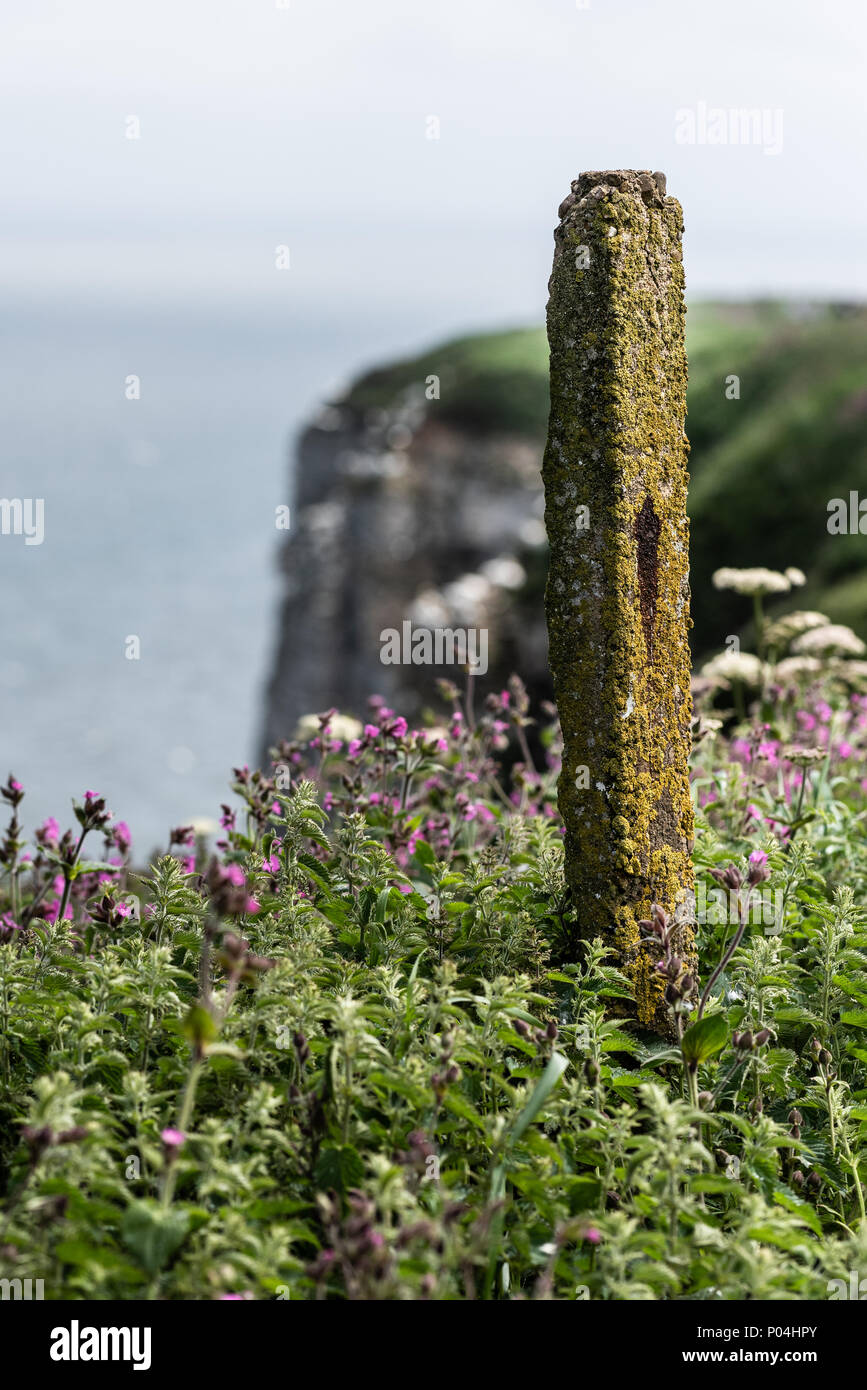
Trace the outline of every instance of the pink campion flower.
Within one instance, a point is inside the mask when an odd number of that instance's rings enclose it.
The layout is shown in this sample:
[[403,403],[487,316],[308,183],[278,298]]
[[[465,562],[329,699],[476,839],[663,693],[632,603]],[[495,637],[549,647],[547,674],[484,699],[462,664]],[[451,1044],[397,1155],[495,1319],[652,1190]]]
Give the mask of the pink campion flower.
[[330,790],[325,792],[323,799],[323,807],[326,812],[330,812],[333,805],[333,794]]
[[254,915],[260,911],[260,904],[254,897],[250,896],[247,899],[244,910],[247,915]]
[[765,867],[768,861],[768,857],[766,852],[759,850],[753,850],[749,856],[749,863],[757,867]]
[[369,797],[369,805],[378,805],[382,802],[382,797],[380,793],[376,792],[372,792]]
[[193,856],[180,859],[181,867],[184,873],[191,874],[195,872],[196,864],[195,857]]
[[[54,893],[58,895],[52,902],[47,903],[43,915],[46,921],[53,923],[57,922],[64,883],[63,875],[56,875],[52,885]],[[72,919],[72,904],[68,901],[64,914],[64,919]]]
[[828,724],[832,718],[833,712],[830,706],[825,701],[818,701],[814,707],[815,711],[822,723]]
[[854,754],[854,747],[849,743],[843,740],[837,748],[837,755],[842,759],[850,759]]
[[597,1245],[601,1242],[602,1238],[600,1231],[594,1227],[588,1227],[584,1234],[584,1239],[588,1241],[592,1244]]
[[122,900],[120,900],[114,904],[114,910],[120,917],[125,918],[129,917],[132,912],[132,908],[130,904]]
[[271,809],[271,815],[277,815],[281,814],[282,808],[279,801],[275,800],[272,804]]
[[235,864],[231,864],[224,867],[224,874],[226,879],[235,887],[242,887],[245,883],[245,876],[243,871],[239,865]]
[[131,833],[127,823],[120,821],[113,826],[113,835],[115,844],[122,854],[127,853],[131,847],[132,841]]
[[448,740],[444,737],[439,737],[436,741],[436,752],[445,753],[448,751]]
[[0,943],[5,943],[11,940],[14,932],[20,930],[20,925],[13,918],[11,912],[6,912],[0,919]]
[[813,715],[806,711],[797,711],[796,718],[801,725],[805,732],[811,732],[815,729],[817,721]]
[[358,739],[354,739],[349,742],[347,752],[349,757],[352,758],[356,757],[362,749],[362,741]]
[[162,1130],[161,1135],[162,1141],[167,1148],[179,1149],[186,1141],[186,1134],[177,1128],[167,1127]]
[[278,873],[280,869],[280,861],[277,853],[272,853],[268,858],[263,860],[263,869],[267,872],[274,874]]
[[378,727],[371,724],[366,724],[364,727],[364,734],[366,738],[373,739],[378,738],[380,731]]
[[402,717],[398,717],[391,725],[388,732],[395,738],[401,738],[406,735],[408,728],[406,719]]
[[53,817],[48,817],[36,833],[36,838],[39,843],[50,849],[54,850],[58,847],[60,836],[60,829],[57,820]]

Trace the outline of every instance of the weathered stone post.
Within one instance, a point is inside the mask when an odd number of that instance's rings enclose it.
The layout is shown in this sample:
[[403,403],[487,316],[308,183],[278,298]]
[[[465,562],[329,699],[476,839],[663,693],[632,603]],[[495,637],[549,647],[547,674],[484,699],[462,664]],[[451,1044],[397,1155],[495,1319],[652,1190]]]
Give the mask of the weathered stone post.
[[692,848],[693,824],[688,775],[691,707],[690,692],[686,405],[681,207],[665,194],[664,175],[622,170],[581,174],[560,208],[548,308],[551,396],[549,430],[543,468],[551,556],[546,601],[551,666],[565,744],[558,799],[566,830],[566,871],[582,936],[601,936],[615,947],[616,962],[634,983],[636,1016],[644,1026],[669,1031],[661,978],[653,969],[661,951],[642,944],[638,923],[657,902],[678,921],[677,953],[694,969]]

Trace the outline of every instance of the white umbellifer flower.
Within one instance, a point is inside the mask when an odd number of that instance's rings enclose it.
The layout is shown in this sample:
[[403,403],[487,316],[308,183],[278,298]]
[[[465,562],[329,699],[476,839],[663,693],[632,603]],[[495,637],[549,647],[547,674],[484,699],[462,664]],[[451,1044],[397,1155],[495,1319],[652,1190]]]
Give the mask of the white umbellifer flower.
[[785,571],[785,577],[789,582],[792,587],[801,587],[807,583],[805,573],[796,567],[788,567]]
[[189,822],[197,836],[206,836],[217,832],[219,828],[218,822],[212,817],[199,816],[197,817],[192,817]]
[[498,587],[508,589],[518,589],[526,582],[526,572],[521,564],[513,556],[501,556],[488,561],[481,566],[480,573],[493,584]]
[[[353,718],[338,713],[331,716],[328,726],[329,730],[329,737],[348,741],[360,737],[363,731],[363,726],[361,722]],[[316,714],[311,713],[303,716],[299,719],[295,732],[296,739],[303,740],[320,735],[320,717]]]
[[833,674],[841,678],[850,684],[860,687],[867,678],[867,661],[855,660],[837,662],[833,668]]
[[723,567],[713,574],[712,579],[715,589],[729,589],[747,596],[760,596],[765,594],[787,592],[791,587],[791,581],[785,574],[761,567],[742,569]]
[[786,760],[795,764],[803,766],[821,761],[827,756],[826,750],[810,747],[793,746],[785,749],[783,755]]
[[867,646],[849,627],[839,624],[828,625],[811,629],[797,638],[793,644],[793,650],[799,654],[832,653],[856,656],[862,656],[867,650]]
[[787,657],[774,667],[774,680],[784,683],[791,680],[797,680],[818,674],[822,669],[822,664],[817,658],[808,656]]
[[769,646],[778,646],[789,642],[800,634],[813,628],[830,625],[830,619],[825,615],[818,612],[796,610],[777,619],[767,628],[766,639]]
[[717,656],[703,666],[701,674],[708,679],[719,682],[738,681],[751,686],[758,686],[762,684],[763,674],[763,666],[758,657],[750,653],[727,651]]

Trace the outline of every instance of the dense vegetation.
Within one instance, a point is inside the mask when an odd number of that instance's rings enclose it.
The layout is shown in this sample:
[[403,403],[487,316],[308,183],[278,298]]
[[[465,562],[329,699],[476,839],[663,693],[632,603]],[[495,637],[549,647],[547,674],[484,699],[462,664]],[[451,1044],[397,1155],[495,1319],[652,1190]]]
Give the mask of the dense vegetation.
[[[783,569],[793,558],[811,575],[805,601],[867,637],[867,540],[865,536],[828,534],[828,502],[860,487],[867,469],[867,312],[859,307],[770,303],[689,305],[686,343],[689,355],[688,428],[690,443],[694,652],[699,658],[723,645],[726,634],[738,631],[742,609],[711,589],[710,576],[722,556],[732,565],[750,565],[757,558]],[[473,336],[436,347],[417,358],[368,374],[355,385],[347,401],[361,409],[389,406],[433,372],[441,378],[441,397],[433,406],[437,417],[461,429],[491,435],[516,433],[544,444],[548,406],[548,355],[544,329]],[[739,377],[739,398],[729,398],[727,381]]]
[[738,652],[700,678],[694,771],[701,982],[685,976],[668,943],[665,914],[649,905],[645,932],[659,942],[660,984],[671,1010],[671,1038],[642,1034],[630,1020],[628,992],[601,943],[581,940],[581,904],[567,901],[555,797],[559,738],[553,709],[536,711],[545,763],[534,767],[527,736],[531,715],[519,680],[474,712],[470,696],[446,686],[442,725],[415,731],[375,700],[366,726],[329,712],[276,751],[271,777],[237,768],[218,843],[210,852],[191,826],[174,829],[165,855],[134,873],[129,831],[91,790],[76,804],[74,832],[52,820],[25,836],[26,794],[13,776],[1,791],[10,817],[0,851],[0,1260],[3,1278],[43,1279],[46,1298],[643,1299],[828,1298],[830,1280],[849,1281],[867,1262],[862,1157],[867,1129],[867,974],[865,956],[867,695],[857,642],[813,613],[768,625],[761,611],[763,571],[727,580],[758,597],[763,658]]

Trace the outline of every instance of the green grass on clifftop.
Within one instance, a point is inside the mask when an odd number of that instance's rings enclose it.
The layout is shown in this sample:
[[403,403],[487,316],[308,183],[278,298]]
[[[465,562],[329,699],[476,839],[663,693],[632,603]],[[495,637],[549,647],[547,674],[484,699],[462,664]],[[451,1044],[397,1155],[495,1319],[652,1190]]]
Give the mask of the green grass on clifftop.
[[[690,503],[696,652],[719,648],[728,633],[737,631],[742,607],[734,596],[716,594],[709,577],[719,565],[800,566],[809,576],[808,588],[797,593],[796,606],[819,608],[867,636],[867,537],[828,535],[828,500],[846,496],[867,478],[867,307],[776,303],[771,301],[740,304],[691,304],[686,322],[690,370],[688,432],[692,446]],[[429,405],[442,421],[475,434],[516,433],[538,440],[541,454],[548,411],[547,344],[543,328],[467,336],[363,376],[352,389],[347,401],[361,409],[386,408],[434,373],[440,378],[441,398]],[[726,379],[740,377],[740,399],[726,399]]]

